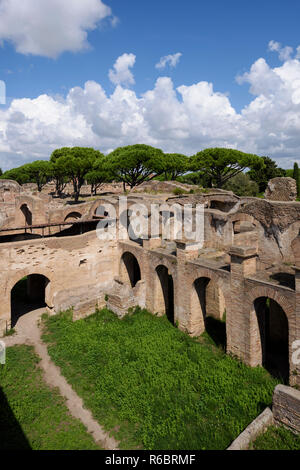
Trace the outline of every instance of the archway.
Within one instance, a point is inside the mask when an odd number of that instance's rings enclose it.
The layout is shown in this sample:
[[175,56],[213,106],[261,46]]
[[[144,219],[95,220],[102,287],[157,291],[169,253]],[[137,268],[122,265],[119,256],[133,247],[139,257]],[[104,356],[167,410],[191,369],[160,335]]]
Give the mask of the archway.
[[283,309],[277,302],[270,298],[266,297],[259,297],[254,302],[254,307],[257,319],[259,332],[261,364],[264,367],[274,376],[281,379],[287,384],[289,380],[289,328],[288,319]]
[[11,291],[11,327],[14,328],[20,317],[29,312],[41,308],[46,307],[46,289],[50,282],[48,278],[42,275],[36,274],[32,274],[23,278],[15,284]]
[[136,285],[141,279],[141,272],[139,264],[136,258],[132,253],[128,252],[127,252],[122,255],[121,262],[121,277],[124,282],[130,283],[130,284],[133,289]]
[[70,222],[79,221],[77,220],[81,219],[82,215],[78,212],[72,212],[68,214],[65,218],[64,222]]
[[191,297],[191,310],[190,331],[192,336],[200,336],[205,330],[216,344],[226,350],[226,309],[224,296],[222,291],[218,285],[208,277],[202,277],[195,280],[193,285]]
[[119,223],[121,227],[120,227],[123,233],[124,231],[124,236],[130,240],[131,241],[135,242],[141,246],[143,245],[143,238],[140,238],[138,234],[135,231],[135,224],[136,222],[139,226],[138,222],[139,220],[143,220],[142,217],[144,216],[136,216],[130,208],[126,210],[125,210],[120,214],[119,219]]
[[156,268],[155,294],[155,310],[158,314],[162,315],[166,314],[169,321],[174,325],[174,284],[172,275],[169,272],[168,268],[163,265],[161,265]]
[[24,225],[27,226],[32,226],[32,213],[29,209],[27,205],[28,204],[23,204],[20,209],[24,217]]

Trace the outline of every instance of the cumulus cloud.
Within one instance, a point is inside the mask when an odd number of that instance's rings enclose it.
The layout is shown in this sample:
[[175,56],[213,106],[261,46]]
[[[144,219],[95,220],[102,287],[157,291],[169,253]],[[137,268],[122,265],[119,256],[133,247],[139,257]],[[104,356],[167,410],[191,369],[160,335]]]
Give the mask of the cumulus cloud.
[[76,52],[88,48],[89,44],[87,39],[88,31],[96,29],[98,24],[107,17],[111,17],[111,21],[114,26],[117,20],[112,14],[111,9],[100,0],[0,0],[0,41],[12,41],[18,53],[44,56],[54,58],[66,51]]
[[[7,169],[34,159],[48,158],[53,149],[64,146],[92,146],[99,149],[105,153],[119,146],[141,143],[157,146],[167,152],[178,152],[190,155],[202,149],[215,146],[237,148],[243,151],[269,156],[277,161],[283,168],[291,168],[294,161],[300,161],[300,60],[295,58],[287,60],[276,67],[271,67],[264,58],[259,58],[238,81],[247,85],[253,96],[240,113],[233,107],[227,94],[218,92],[210,82],[202,81],[189,85],[184,84],[176,88],[170,77],[159,77],[154,86],[141,95],[123,85],[125,79],[115,80],[116,86],[112,93],[108,94],[100,84],[94,81],[89,81],[82,87],[71,88],[65,98],[52,97],[45,94],[33,99],[15,99],[7,109],[0,111],[0,168]],[[129,62],[124,59],[124,64],[134,64],[134,55]],[[113,73],[117,75],[123,67],[115,68]]]
[[112,83],[116,85],[120,85],[122,84],[126,86],[134,85],[135,83],[134,77],[132,73],[129,69],[133,67],[135,63],[136,59],[135,55],[131,53],[129,54],[125,53],[117,59],[112,69],[109,70],[109,78]]
[[176,53],[172,55],[168,55],[160,58],[160,61],[154,66],[158,69],[162,69],[167,68],[165,67],[169,65],[172,68],[176,67],[176,66],[179,62],[180,59],[182,55],[182,53]]
[[279,56],[279,58],[281,61],[285,61],[290,60],[291,56],[292,55],[294,51],[292,47],[288,46],[282,47],[282,45],[280,43],[273,40],[272,39],[269,43],[269,50],[272,51],[278,52]]

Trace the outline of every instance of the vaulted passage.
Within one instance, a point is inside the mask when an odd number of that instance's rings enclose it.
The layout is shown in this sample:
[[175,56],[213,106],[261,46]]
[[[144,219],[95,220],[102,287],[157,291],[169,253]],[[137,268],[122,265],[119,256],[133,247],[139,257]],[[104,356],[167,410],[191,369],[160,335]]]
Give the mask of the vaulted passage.
[[127,252],[123,254],[121,261],[121,273],[122,281],[125,282],[129,282],[132,288],[136,286],[136,285],[141,279],[141,273],[139,264],[136,258],[133,254]]
[[216,344],[221,346],[225,351],[226,347],[226,313],[224,296],[220,288],[212,281],[209,278],[203,277],[197,279],[194,283],[191,298],[191,312],[190,331],[193,336],[200,336],[205,330]]
[[273,376],[281,379],[287,384],[289,380],[289,329],[288,320],[285,313],[279,304],[270,298],[262,297],[255,300],[254,306],[257,317],[259,332],[262,362],[262,366],[266,368]]
[[169,272],[167,267],[161,265],[156,268],[155,298],[155,311],[162,315],[166,314],[169,321],[174,325],[174,284],[172,275]]
[[44,275],[32,274],[20,280],[13,288],[11,292],[11,326],[13,329],[21,316],[34,310],[41,308],[46,307],[46,289],[49,284],[49,281]]
[[25,204],[23,204],[20,209],[24,217],[24,226],[31,226],[32,224],[32,214],[27,205]]

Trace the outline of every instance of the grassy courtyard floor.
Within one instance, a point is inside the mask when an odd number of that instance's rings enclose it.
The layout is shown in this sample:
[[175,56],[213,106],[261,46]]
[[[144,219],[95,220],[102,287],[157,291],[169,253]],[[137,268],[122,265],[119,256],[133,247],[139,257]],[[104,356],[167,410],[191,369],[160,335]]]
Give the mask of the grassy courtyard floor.
[[278,427],[272,426],[264,433],[260,435],[252,445],[253,450],[300,450],[300,436],[295,435],[290,431],[282,427]]
[[48,387],[43,380],[42,373],[38,366],[39,359],[35,354],[33,348],[26,346],[16,346],[7,349],[7,358],[6,365],[0,365],[0,450],[21,450],[25,449],[44,450],[61,450],[94,449],[98,448],[82,424],[70,415],[63,399],[56,390]]
[[127,449],[140,448],[161,450],[166,449],[225,449],[253,419],[257,417],[272,402],[272,394],[277,382],[262,368],[253,369],[230,357],[208,341],[206,336],[198,340],[191,338],[171,325],[165,317],[157,318],[145,311],[138,310],[132,315],[120,320],[109,311],[104,310],[84,320],[72,322],[72,314],[68,312],[51,318],[44,318],[45,332],[43,338],[48,344],[48,349],[51,357],[101,425],[120,441],[120,448]]

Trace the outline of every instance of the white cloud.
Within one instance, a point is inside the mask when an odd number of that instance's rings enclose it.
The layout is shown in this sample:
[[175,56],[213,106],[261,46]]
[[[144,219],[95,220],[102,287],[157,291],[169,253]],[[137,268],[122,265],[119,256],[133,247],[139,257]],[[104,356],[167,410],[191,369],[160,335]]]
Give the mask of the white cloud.
[[120,21],[118,17],[114,16],[112,16],[111,20],[111,24],[114,28],[115,27],[119,24]]
[[[283,62],[280,66],[271,68],[264,59],[260,58],[251,67],[249,71],[239,78],[239,83],[247,84],[253,96],[248,105],[239,112],[232,105],[228,96],[215,90],[212,83],[201,81],[188,86],[183,84],[176,89],[170,77],[160,77],[153,87],[140,96],[116,82],[116,86],[112,94],[108,95],[100,84],[93,81],[87,82],[84,87],[76,87],[70,90],[65,98],[53,97],[42,95],[34,99],[17,99],[12,102],[8,109],[0,111],[0,166],[6,169],[34,159],[48,158],[54,149],[63,146],[93,146],[106,153],[115,147],[137,143],[144,143],[156,146],[167,152],[178,152],[190,155],[204,148],[219,146],[237,148],[243,151],[269,156],[286,168],[291,168],[294,161],[300,162],[300,60],[294,58]],[[124,59],[124,64],[133,64],[135,59],[134,55],[129,62]],[[113,74],[118,75],[123,67],[115,68]],[[119,82],[124,82],[124,76]]]
[[176,53],[172,55],[168,55],[160,58],[160,61],[154,66],[158,69],[163,69],[168,65],[172,68],[176,67],[176,66],[179,62],[180,59],[182,55],[182,53]]
[[269,50],[273,51],[277,51],[278,53],[279,49],[280,51],[281,45],[280,43],[273,40],[271,40],[268,45],[269,49]]
[[292,55],[294,51],[292,47],[288,46],[282,47],[280,43],[273,40],[272,39],[269,43],[269,50],[272,51],[278,52],[279,56],[279,59],[282,61],[286,61],[291,59],[291,55]]
[[[13,43],[17,52],[24,54],[32,54],[54,58],[65,51],[78,52],[90,46],[87,40],[88,31],[96,29],[100,21],[112,15],[111,9],[100,0],[4,0],[0,0],[0,41],[9,41]],[[112,16],[112,24],[117,22]]]
[[126,86],[132,85],[136,84],[135,83],[134,77],[132,73],[129,69],[133,67],[137,57],[133,54],[129,54],[125,53],[117,59],[112,69],[109,70],[109,78],[112,83],[116,85],[120,85],[122,84]]

